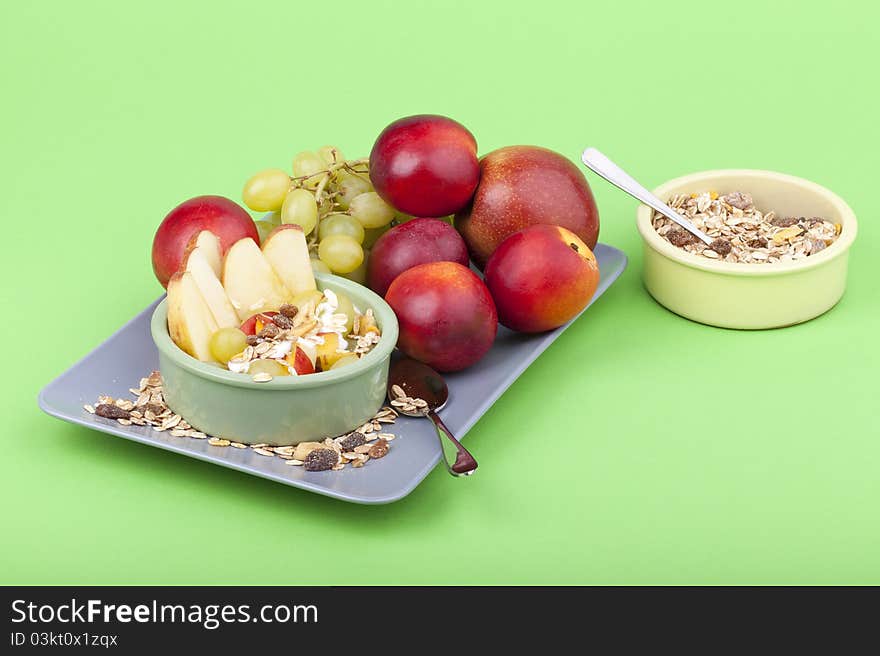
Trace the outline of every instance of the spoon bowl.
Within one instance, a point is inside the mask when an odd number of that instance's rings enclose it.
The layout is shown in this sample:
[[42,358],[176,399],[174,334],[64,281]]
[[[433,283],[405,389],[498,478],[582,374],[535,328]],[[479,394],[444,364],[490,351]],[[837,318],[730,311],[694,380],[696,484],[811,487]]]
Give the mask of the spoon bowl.
[[[390,390],[395,386],[400,387],[408,397],[424,400],[427,406],[400,413],[410,416],[425,416],[430,409],[436,411],[442,409],[447,403],[449,394],[446,382],[437,372],[427,365],[412,359],[404,358],[395,363],[389,373],[388,385]],[[389,397],[394,398],[393,391]]]
[[477,467],[477,462],[453,435],[436,413],[447,404],[449,396],[448,386],[440,374],[427,365],[409,358],[402,358],[391,365],[388,378],[388,397],[395,410],[404,415],[414,417],[425,417],[433,421],[441,446],[444,462],[450,474],[457,477],[471,475]]

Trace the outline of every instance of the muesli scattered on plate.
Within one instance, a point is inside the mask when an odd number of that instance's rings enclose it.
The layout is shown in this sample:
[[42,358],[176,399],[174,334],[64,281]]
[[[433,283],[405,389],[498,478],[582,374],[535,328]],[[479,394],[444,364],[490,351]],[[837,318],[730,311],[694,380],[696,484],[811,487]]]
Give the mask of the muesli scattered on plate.
[[658,212],[654,212],[652,223],[659,235],[675,246],[691,253],[712,259],[735,263],[764,264],[802,260],[824,249],[836,240],[841,230],[841,225],[820,217],[777,216],[774,211],[764,212],[756,208],[752,197],[748,192],[736,191],[720,196],[714,192],[695,194],[676,194],[666,203],[691,221],[714,240],[709,247],[689,232]]
[[[368,421],[351,432],[334,438],[326,438],[322,441],[301,442],[294,445],[272,446],[263,443],[247,444],[221,437],[212,437],[194,427],[168,407],[164,398],[162,376],[156,370],[147,377],[142,378],[138,388],[129,389],[136,400],[100,396],[95,405],[87,404],[83,408],[91,414],[128,426],[150,426],[156,432],[167,432],[171,437],[199,439],[206,439],[211,446],[252,450],[259,455],[284,459],[287,465],[302,466],[306,471],[342,470],[348,465],[354,468],[363,467],[368,461],[383,458],[388,452],[396,434],[387,431],[388,426],[395,423],[399,413],[392,407],[384,406]],[[425,402],[420,399],[409,399],[410,403]]]

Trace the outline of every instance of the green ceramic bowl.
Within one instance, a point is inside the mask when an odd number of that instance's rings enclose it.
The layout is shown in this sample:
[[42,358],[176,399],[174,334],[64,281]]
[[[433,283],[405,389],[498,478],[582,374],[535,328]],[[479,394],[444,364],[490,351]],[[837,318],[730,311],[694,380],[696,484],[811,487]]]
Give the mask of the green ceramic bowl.
[[254,383],[249,376],[231,372],[220,366],[198,361],[178,348],[168,334],[166,300],[159,304],[152,317],[151,333],[159,352],[159,365],[164,381],[165,398],[169,406],[194,426],[211,435],[247,443],[290,444],[338,436],[358,427],[375,414],[385,401],[390,356],[398,338],[398,324],[394,313],[385,301],[367,288],[337,276],[318,274],[316,278],[320,289],[328,288],[346,293],[360,310],[372,308],[382,333],[381,341],[356,364],[335,370],[302,376],[279,377],[264,383]]
[[774,264],[742,264],[711,260],[679,250],[658,235],[651,224],[652,210],[642,204],[637,210],[637,224],[644,246],[644,283],[649,293],[666,308],[689,319],[714,326],[742,329],[766,329],[796,324],[813,318],[834,307],[845,291],[849,250],[857,234],[857,222],[854,213],[841,198],[817,184],[792,176],[762,170],[717,170],[693,174],[672,180],[655,189],[653,193],[664,202],[673,194],[713,191],[723,194],[738,190],[751,193],[757,207],[785,216],[819,216],[842,225],[841,234],[833,244],[816,254],[799,261]]

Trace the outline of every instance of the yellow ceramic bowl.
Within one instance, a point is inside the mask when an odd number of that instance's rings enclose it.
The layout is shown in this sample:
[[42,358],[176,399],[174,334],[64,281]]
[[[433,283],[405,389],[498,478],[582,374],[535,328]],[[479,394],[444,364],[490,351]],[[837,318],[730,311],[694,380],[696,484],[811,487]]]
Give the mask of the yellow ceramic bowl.
[[642,204],[637,210],[637,225],[644,244],[644,282],[648,292],[661,304],[672,311],[691,320],[719,327],[743,329],[762,329],[786,326],[806,321],[824,313],[837,303],[845,290],[849,250],[857,234],[857,222],[854,213],[842,199],[828,190],[807,180],[775,172],[743,169],[707,171],[673,179],[652,192],[665,203],[673,194],[715,191],[722,195],[736,190],[751,193],[757,208],[766,211],[774,210],[780,216],[818,216],[843,225],[837,240],[825,249],[800,261],[771,264],[744,264],[710,260],[677,248],[658,235],[651,224],[652,210]]

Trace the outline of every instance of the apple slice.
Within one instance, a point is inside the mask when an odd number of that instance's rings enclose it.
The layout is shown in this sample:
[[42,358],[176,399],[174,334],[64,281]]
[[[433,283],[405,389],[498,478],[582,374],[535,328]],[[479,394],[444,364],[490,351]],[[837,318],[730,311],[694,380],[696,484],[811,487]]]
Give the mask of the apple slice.
[[230,301],[241,321],[245,321],[254,314],[269,310],[277,310],[281,305],[292,301],[292,295],[278,277],[256,243],[250,238],[244,238],[234,243],[226,254],[223,264],[223,285]]
[[296,344],[298,350],[302,351],[305,356],[309,359],[313,369],[316,363],[318,354],[316,344],[304,340]]
[[167,290],[167,320],[169,333],[173,341],[184,351],[199,360],[209,362],[214,360],[210,353],[209,342],[212,335],[218,330],[218,326],[192,274],[188,272],[177,272],[170,278]]
[[264,255],[282,282],[293,295],[315,290],[316,286],[305,236],[301,226],[293,224],[283,224],[273,230],[267,237],[262,247]]
[[192,237],[189,243],[185,254],[182,260],[183,264],[181,268],[185,268],[185,262],[190,251],[196,248],[200,248],[215,275],[219,280],[222,274],[222,251],[219,237],[209,230],[202,230]]
[[197,246],[186,253],[182,268],[191,274],[210,310],[217,324],[221,328],[239,326],[239,318],[228,297],[219,279],[215,273],[202,247]]
[[315,368],[314,363],[302,347],[295,345],[292,350],[288,355],[286,359],[288,364],[292,366],[298,375],[305,375],[315,373]]
[[245,335],[255,335],[262,330],[262,328],[272,322],[272,317],[278,314],[276,311],[268,311],[267,312],[259,313],[253,315],[242,323],[239,327],[241,331],[245,333]]

